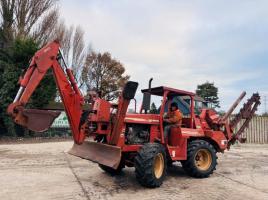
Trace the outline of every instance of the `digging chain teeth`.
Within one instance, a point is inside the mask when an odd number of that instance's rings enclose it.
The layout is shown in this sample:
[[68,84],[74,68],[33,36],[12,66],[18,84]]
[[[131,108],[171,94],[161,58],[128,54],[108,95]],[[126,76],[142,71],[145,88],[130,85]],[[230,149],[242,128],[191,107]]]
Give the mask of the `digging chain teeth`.
[[260,97],[258,93],[254,93],[247,101],[240,110],[238,114],[235,115],[234,120],[233,118],[230,122],[230,126],[233,130],[243,118],[245,120],[242,125],[233,136],[228,145],[230,148],[230,145],[234,144],[236,140],[240,141],[239,137],[240,138],[245,129],[249,127],[249,123],[257,110],[257,107],[261,104],[260,99]]
[[[242,108],[241,108],[239,113],[237,114],[236,115],[234,119],[230,121],[230,125],[233,129],[243,118],[245,119],[250,118],[253,116],[257,109],[257,107],[254,107],[254,109],[252,109],[252,105],[256,104],[259,105],[260,103],[260,97],[258,93],[254,93],[251,98],[248,99],[246,104],[245,102]],[[247,111],[249,115],[247,117],[243,117],[247,114]]]
[[242,119],[246,119],[245,120],[242,125],[233,136],[231,140],[230,140],[228,144],[228,148],[230,148],[231,145],[235,143],[236,139],[237,140],[241,141],[241,136],[242,134],[249,125],[249,123],[257,110],[258,106],[261,104],[260,100],[260,96],[258,93],[254,93],[251,98],[248,99],[247,103],[245,103],[238,114],[237,113],[233,120],[230,121],[230,126],[234,129]]

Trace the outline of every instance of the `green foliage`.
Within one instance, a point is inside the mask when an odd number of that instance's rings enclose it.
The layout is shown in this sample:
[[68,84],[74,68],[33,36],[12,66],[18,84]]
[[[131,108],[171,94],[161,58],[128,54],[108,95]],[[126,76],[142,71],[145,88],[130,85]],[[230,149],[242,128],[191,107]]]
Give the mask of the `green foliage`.
[[15,63],[19,65],[23,70],[27,68],[28,68],[29,62],[32,57],[34,54],[38,49],[38,47],[36,43],[31,39],[16,39],[12,48],[12,54],[13,52],[12,59],[13,63]]
[[221,110],[217,112],[220,116],[223,116],[227,113],[225,111]]
[[[11,119],[6,113],[7,106],[12,102],[19,88],[18,81],[20,75],[27,69],[29,65],[29,61],[34,54],[38,48],[37,44],[31,39],[17,39],[7,48],[1,49],[0,56],[0,69],[1,75],[0,82],[1,85],[0,90],[0,103],[1,101],[0,110],[0,124],[2,121],[2,125],[0,125],[0,129],[2,127],[0,135],[6,133],[9,135],[14,136],[16,135],[23,136],[25,131],[21,127],[14,125]],[[33,95],[29,104],[30,107],[36,107],[40,108],[47,104],[50,100],[54,99],[56,92],[56,87],[53,78],[52,74],[45,77]]]
[[49,104],[49,101],[54,100],[56,96],[56,86],[55,82],[53,78],[53,75],[51,71],[48,71],[47,75],[44,78],[41,83],[33,94],[31,99],[30,106],[34,108],[43,108],[44,106]]
[[[20,134],[24,135],[24,130],[19,126],[14,124],[10,118],[6,113],[6,108],[13,100],[19,88],[18,81],[20,75],[22,75],[24,70],[28,68],[29,61],[39,47],[36,41],[43,42],[48,41],[48,38],[52,36],[53,31],[58,19],[58,10],[54,8],[56,1],[47,0],[43,1],[30,1],[2,0],[0,7],[1,12],[0,13],[0,136],[7,133],[10,135],[15,136],[15,134]],[[55,84],[51,75],[47,75],[44,79],[32,97],[29,106],[32,107],[41,107],[48,103],[49,100],[54,99],[56,91]]]
[[[9,54],[7,56],[3,56],[1,61],[1,71],[2,71],[0,75],[1,76],[0,81],[1,79],[0,96],[0,103],[1,101],[0,110],[1,110],[0,114],[0,118],[3,123],[2,126],[3,127],[1,131],[2,134],[7,134],[10,136],[15,136],[15,127],[11,119],[7,116],[6,111],[7,107],[12,101],[15,96],[17,89],[17,80],[19,79],[14,77],[19,77],[19,71],[18,66],[13,63],[10,59],[13,56]],[[12,52],[9,48],[8,50],[9,53]]]
[[214,83],[207,82],[203,84],[197,86],[196,94],[201,97],[205,99],[207,102],[211,103],[214,108],[218,108],[220,107],[219,103],[218,92],[218,88],[214,86]]
[[158,108],[157,110],[156,106],[154,102],[151,104],[150,113],[153,114],[157,114],[158,112]]

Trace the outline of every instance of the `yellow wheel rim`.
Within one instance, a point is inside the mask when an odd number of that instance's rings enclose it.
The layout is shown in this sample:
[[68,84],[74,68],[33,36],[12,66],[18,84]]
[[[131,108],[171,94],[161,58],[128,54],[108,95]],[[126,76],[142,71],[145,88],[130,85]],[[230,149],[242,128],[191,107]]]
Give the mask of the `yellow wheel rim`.
[[200,170],[205,171],[209,169],[212,163],[212,157],[210,152],[208,151],[210,150],[205,149],[201,149],[197,151],[195,157],[195,163],[196,167]]
[[154,173],[156,178],[158,179],[162,176],[164,169],[164,158],[162,154],[160,153],[158,153],[155,158],[154,161]]

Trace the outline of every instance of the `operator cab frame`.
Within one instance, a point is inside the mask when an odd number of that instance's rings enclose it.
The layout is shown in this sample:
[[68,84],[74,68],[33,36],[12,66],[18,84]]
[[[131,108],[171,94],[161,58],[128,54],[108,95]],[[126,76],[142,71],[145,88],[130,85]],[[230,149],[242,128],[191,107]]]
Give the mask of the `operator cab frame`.
[[190,98],[190,122],[191,120],[190,127],[188,128],[193,128],[194,118],[195,115],[194,110],[194,101],[195,93],[190,92],[182,90],[172,88],[163,86],[158,86],[160,87],[149,88],[151,89],[144,89],[140,91],[144,94],[144,96],[142,106],[140,112],[141,115],[143,110],[145,110],[145,112],[150,109],[150,99],[149,95],[152,96],[150,95],[162,96],[162,102],[160,108],[160,118],[163,118],[163,116],[165,112],[166,105],[171,103],[174,98],[174,97],[181,96],[189,96]]
[[163,120],[166,106],[168,103],[168,108],[174,97],[181,96],[189,96],[190,98],[190,115],[188,119],[189,121],[187,128],[189,128],[193,129],[194,127],[194,121],[195,117],[194,108],[194,99],[195,93],[190,92],[182,90],[172,88],[163,86],[158,86],[160,87],[156,87],[147,89],[140,90],[144,94],[143,99],[142,105],[140,111],[141,115],[144,110],[144,114],[148,112],[146,111],[150,109],[149,104],[150,106],[151,95],[162,96],[162,101],[160,109],[160,114],[159,112],[160,118],[159,120],[160,124],[161,140],[164,141],[164,137],[163,128],[164,130]]

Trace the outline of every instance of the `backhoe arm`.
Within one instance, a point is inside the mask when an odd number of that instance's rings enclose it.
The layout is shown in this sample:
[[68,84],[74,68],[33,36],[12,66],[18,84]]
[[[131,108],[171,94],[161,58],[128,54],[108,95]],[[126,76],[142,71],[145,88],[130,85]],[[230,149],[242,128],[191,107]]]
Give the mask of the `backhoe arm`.
[[[80,119],[82,112],[82,105],[84,104],[84,100],[78,88],[71,70],[67,68],[61,54],[59,42],[55,41],[50,43],[35,53],[34,57],[32,59],[29,67],[20,82],[20,88],[15,98],[13,103],[9,105],[7,112],[11,115],[15,122],[31,130],[39,132],[47,130],[51,125],[60,112],[31,109],[26,109],[24,108],[31,96],[46,74],[49,69],[52,69],[53,75],[61,97],[68,119],[73,135],[74,141],[79,144],[82,143],[85,137],[83,131],[80,132],[79,127]],[[63,59],[64,66],[60,66],[59,59]]]

